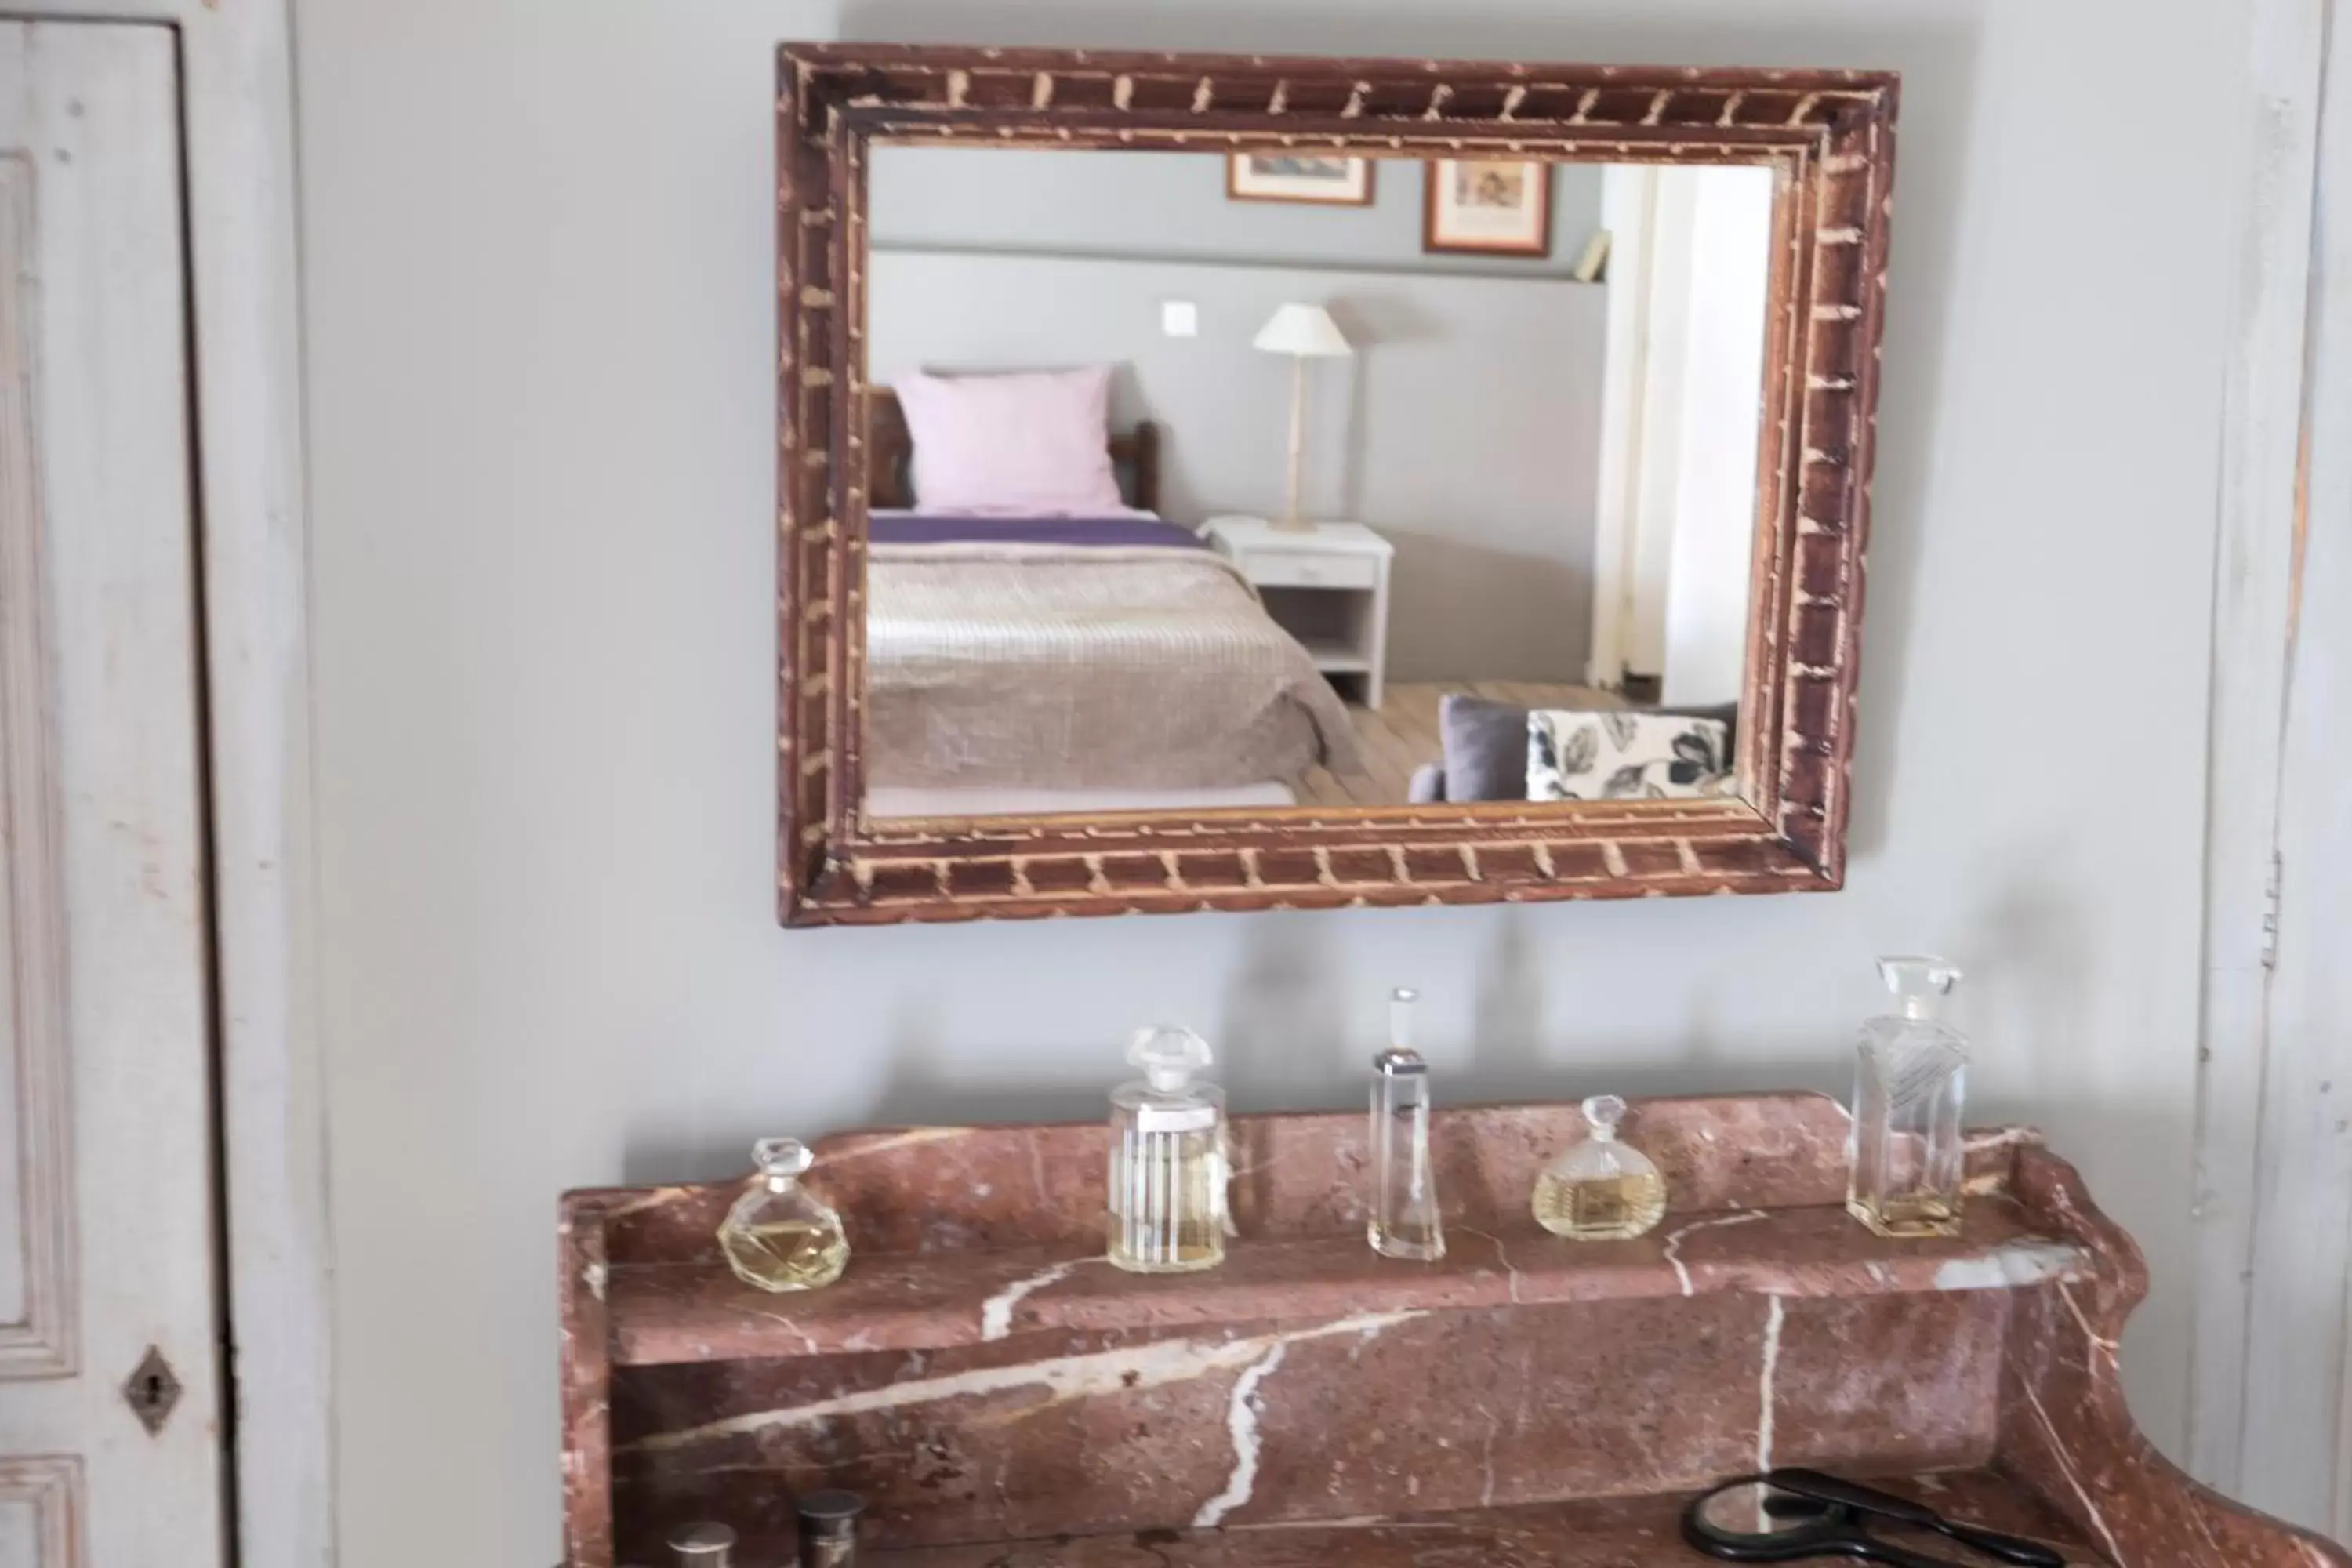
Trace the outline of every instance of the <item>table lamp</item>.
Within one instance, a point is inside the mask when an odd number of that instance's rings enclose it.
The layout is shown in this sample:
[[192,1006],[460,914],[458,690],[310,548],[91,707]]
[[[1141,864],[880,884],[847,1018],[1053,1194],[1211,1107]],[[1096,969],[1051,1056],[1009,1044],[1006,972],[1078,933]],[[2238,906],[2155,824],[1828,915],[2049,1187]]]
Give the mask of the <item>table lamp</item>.
[[1312,524],[1300,520],[1300,499],[1307,361],[1313,358],[1347,356],[1354,353],[1351,344],[1325,309],[1316,305],[1292,302],[1281,305],[1254,339],[1254,347],[1264,352],[1290,355],[1295,361],[1289,431],[1286,504],[1284,516],[1274,526],[1293,531],[1311,530]]

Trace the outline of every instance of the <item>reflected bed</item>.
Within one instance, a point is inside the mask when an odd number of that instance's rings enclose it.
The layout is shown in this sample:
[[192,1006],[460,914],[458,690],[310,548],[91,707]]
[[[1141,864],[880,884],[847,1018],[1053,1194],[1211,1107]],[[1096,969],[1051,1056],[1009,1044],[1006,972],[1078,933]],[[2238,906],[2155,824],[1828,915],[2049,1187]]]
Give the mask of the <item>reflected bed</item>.
[[867,747],[875,789],[1222,791],[1297,780],[1318,765],[1346,773],[1357,765],[1352,729],[1344,709],[1303,647],[1267,616],[1239,573],[1187,530],[1145,516],[1097,520],[948,519],[877,513],[868,553]]
[[[877,816],[1289,804],[1294,784],[1318,767],[1345,773],[1358,767],[1354,732],[1344,708],[1298,642],[1266,615],[1252,586],[1193,531],[1156,517],[1156,437],[1149,424],[1107,442],[1136,507],[1097,517],[935,514],[879,503],[870,514],[866,625],[868,814]],[[896,397],[878,392],[871,403],[876,501],[910,502],[911,445]]]

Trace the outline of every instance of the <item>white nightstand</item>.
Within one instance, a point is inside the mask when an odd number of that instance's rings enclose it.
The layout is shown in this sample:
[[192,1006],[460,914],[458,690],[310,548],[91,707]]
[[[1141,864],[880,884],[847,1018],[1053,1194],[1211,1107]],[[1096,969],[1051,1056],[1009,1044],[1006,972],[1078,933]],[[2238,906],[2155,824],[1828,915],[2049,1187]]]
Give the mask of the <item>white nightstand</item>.
[[1303,530],[1284,530],[1255,517],[1225,516],[1210,520],[1202,531],[1259,592],[1270,615],[1296,637],[1344,696],[1360,696],[1366,706],[1377,709],[1382,701],[1392,545],[1370,529],[1353,522],[1323,522]]

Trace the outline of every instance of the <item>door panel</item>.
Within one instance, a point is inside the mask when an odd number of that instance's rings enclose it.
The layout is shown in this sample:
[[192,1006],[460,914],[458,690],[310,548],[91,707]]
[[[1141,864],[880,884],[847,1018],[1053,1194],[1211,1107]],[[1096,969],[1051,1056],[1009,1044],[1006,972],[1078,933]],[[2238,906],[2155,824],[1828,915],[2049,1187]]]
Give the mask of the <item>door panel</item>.
[[55,749],[47,732],[45,607],[36,588],[40,571],[34,415],[29,397],[37,299],[21,283],[34,257],[33,163],[21,148],[0,153],[0,769],[8,856],[0,881],[0,1057],[16,1069],[0,1077],[0,1377],[58,1374],[75,1371],[66,1056],[66,1023],[62,1008],[65,910],[56,860]]
[[78,1461],[68,1457],[28,1460],[0,1460],[0,1568],[62,1568],[79,1560],[78,1543],[82,1525],[81,1469]]
[[0,883],[0,1568],[220,1568],[222,1468],[214,1249],[205,903],[201,856],[196,646],[174,52],[168,29],[135,25],[0,23],[0,827],[7,855]]

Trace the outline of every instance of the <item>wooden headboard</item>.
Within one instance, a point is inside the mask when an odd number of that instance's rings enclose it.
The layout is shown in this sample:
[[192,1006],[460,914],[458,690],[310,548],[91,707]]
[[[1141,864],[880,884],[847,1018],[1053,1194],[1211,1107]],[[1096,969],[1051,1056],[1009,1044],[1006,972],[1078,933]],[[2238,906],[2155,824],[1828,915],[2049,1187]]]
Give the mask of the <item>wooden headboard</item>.
[[[903,509],[915,505],[911,476],[912,438],[896,394],[886,386],[868,390],[867,461],[868,505],[877,509]],[[1159,510],[1159,437],[1156,424],[1140,420],[1130,432],[1110,434],[1107,445],[1128,504],[1144,510]]]

